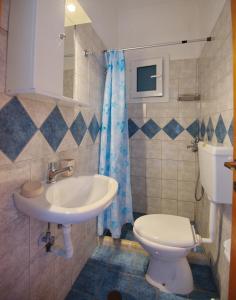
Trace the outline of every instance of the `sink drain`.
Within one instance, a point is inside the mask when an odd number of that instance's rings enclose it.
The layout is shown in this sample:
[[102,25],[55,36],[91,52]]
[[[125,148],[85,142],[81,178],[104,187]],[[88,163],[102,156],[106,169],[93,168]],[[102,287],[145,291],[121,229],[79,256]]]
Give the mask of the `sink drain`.
[[122,297],[120,292],[118,291],[114,291],[116,290],[109,292],[107,299],[108,300],[122,300]]

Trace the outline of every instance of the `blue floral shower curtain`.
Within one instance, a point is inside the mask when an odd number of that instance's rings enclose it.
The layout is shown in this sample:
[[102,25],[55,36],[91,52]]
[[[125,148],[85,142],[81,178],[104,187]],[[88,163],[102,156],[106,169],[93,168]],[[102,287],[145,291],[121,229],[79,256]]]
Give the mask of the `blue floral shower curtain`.
[[124,223],[133,223],[132,202],[130,182],[130,166],[128,132],[127,107],[125,96],[125,59],[123,51],[116,51],[112,50],[105,53],[107,68],[107,72],[104,95],[104,100],[102,116],[101,135],[99,170],[100,174],[109,176],[115,178],[119,185],[118,191],[117,195],[110,206],[98,217],[98,234],[103,235],[104,229],[110,229],[113,238],[119,238],[121,233],[121,228]]

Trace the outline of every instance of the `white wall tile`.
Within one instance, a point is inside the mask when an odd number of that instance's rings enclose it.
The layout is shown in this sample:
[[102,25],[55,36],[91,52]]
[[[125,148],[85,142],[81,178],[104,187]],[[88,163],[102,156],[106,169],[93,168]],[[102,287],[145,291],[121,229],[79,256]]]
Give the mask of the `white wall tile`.
[[[26,180],[45,180],[48,162],[67,157],[76,159],[76,168],[82,174],[94,174],[97,169],[98,153],[98,142],[93,144],[89,135],[79,148],[69,132],[67,133],[57,152],[53,151],[41,133],[38,130],[14,162],[9,161],[1,151],[0,156],[0,237],[1,242],[0,253],[0,273],[4,275],[4,279],[1,283],[0,294],[6,299],[64,299],[71,287],[72,283],[79,273],[96,245],[96,223],[95,219],[81,231],[82,235],[77,236],[77,231],[73,230],[72,239],[77,241],[74,245],[74,255],[71,261],[60,260],[55,262],[55,256],[46,254],[44,249],[37,246],[39,235],[48,225],[44,222],[37,222],[20,213],[15,207],[12,195],[15,189],[19,189]],[[102,96],[104,81],[104,74],[98,78],[98,70],[92,61],[90,72],[91,78],[100,94],[96,94],[87,77],[88,71],[88,66],[86,62],[81,60],[81,69],[84,73],[83,79],[85,83],[80,80],[81,88],[81,95],[80,99],[89,100],[89,94],[97,98],[93,103],[94,107],[85,115],[86,122],[90,122],[92,114],[101,110]],[[20,101],[33,120],[35,124],[39,128],[55,106],[55,100],[48,103],[40,102],[30,99],[19,97]],[[98,53],[102,53],[104,48],[98,37],[90,25],[84,25],[81,31],[81,43],[89,45]],[[5,88],[5,68],[7,32],[2,29],[3,25],[1,22],[0,27],[0,92]],[[80,108],[59,106],[69,128]],[[1,92],[0,95],[0,109],[11,99]],[[56,241],[60,243],[60,236],[57,231]],[[61,283],[65,283],[62,289],[58,293]],[[3,22],[6,26],[6,19],[4,14]],[[6,238],[6,234],[11,236],[10,240]],[[56,270],[64,270],[55,274]],[[4,5],[10,1],[4,0]],[[77,228],[83,225],[73,226]],[[100,44],[99,48],[95,48]]]
[[177,200],[169,199],[161,199],[161,210],[163,214],[177,215]]
[[163,178],[162,183],[162,198],[165,199],[176,199],[177,201],[177,180],[164,180]]
[[147,178],[146,183],[147,192],[147,196],[150,197],[161,198],[161,190],[162,188],[161,181],[160,179],[152,178]]
[[178,184],[178,200],[181,201],[195,202],[195,196],[194,198],[195,191],[195,187],[196,183],[191,181],[180,181],[179,179]]
[[162,161],[157,159],[147,159],[146,162],[146,176],[147,178],[151,177],[159,179],[163,178],[162,177]]
[[[215,126],[218,120],[219,114],[222,114],[227,130],[232,119],[233,96],[232,81],[232,51],[231,16],[230,1],[226,0],[224,7],[212,32],[215,39],[212,43],[206,43],[199,59],[199,89],[201,96],[201,118],[203,118],[207,127],[208,118],[211,117]],[[214,267],[214,273],[217,278],[221,292],[221,299],[227,299],[229,266],[225,264],[225,258],[222,244],[225,239],[230,237],[231,217],[228,218],[223,206],[219,211],[222,215],[223,224],[221,228],[222,241],[219,250],[218,240],[219,232],[217,232],[215,241],[210,245],[205,245],[207,253],[212,259]],[[209,202],[205,195],[203,200],[196,203],[196,224],[199,231],[202,236],[208,236]],[[179,203],[179,211],[187,211],[187,207],[183,208],[182,204]],[[223,144],[230,145],[229,137],[227,135]],[[216,228],[219,228],[220,220],[219,214],[216,220]],[[215,133],[211,142],[216,142]],[[228,224],[224,226],[226,219],[230,220]],[[185,198],[184,193],[181,194]]]
[[178,180],[187,181],[191,181],[195,182],[196,178],[196,167],[195,162],[183,161],[179,161],[178,164]]
[[178,165],[177,161],[167,160],[162,160],[162,179],[172,179],[177,180],[178,169]]

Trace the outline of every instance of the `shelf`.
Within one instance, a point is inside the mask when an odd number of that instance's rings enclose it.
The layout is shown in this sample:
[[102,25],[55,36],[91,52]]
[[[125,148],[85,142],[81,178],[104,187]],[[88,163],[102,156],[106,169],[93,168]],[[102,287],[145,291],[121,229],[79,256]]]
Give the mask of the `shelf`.
[[76,105],[82,107],[89,107],[89,104],[79,100],[70,98],[63,96],[54,95],[50,95],[46,93],[42,92],[37,92],[30,90],[32,91],[17,91],[13,93],[13,92],[8,93],[8,95],[12,97],[15,96],[21,98],[21,97],[24,98],[31,99],[36,101],[49,102],[54,102],[59,105],[66,106],[74,106]]

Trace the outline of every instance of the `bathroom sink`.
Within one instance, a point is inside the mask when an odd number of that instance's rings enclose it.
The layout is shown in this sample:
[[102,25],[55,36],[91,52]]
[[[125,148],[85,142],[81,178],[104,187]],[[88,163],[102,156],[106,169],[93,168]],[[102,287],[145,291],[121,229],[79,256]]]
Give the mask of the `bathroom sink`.
[[44,184],[44,191],[42,195],[34,198],[27,198],[21,195],[19,190],[13,194],[16,206],[20,211],[30,216],[43,221],[61,224],[76,224],[90,219],[96,216],[109,206],[117,192],[118,188],[118,183],[112,178],[100,175],[95,175],[91,176],[81,176],[64,179],[52,184]]

